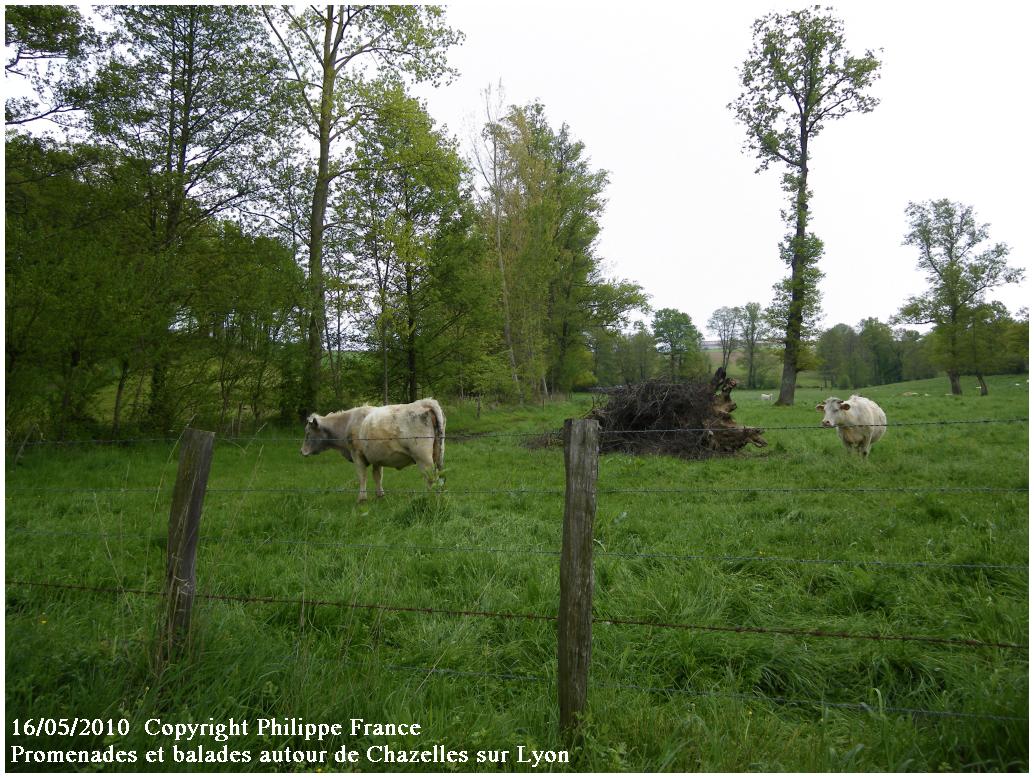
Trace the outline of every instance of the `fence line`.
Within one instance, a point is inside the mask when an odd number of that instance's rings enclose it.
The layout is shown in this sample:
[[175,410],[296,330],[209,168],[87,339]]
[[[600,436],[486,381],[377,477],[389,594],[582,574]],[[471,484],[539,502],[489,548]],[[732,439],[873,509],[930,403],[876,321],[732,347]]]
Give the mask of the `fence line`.
[[[752,562],[818,565],[837,565],[867,567],[991,570],[1029,571],[1028,564],[960,563],[929,561],[902,561],[798,558],[775,556],[752,556],[685,554],[648,552],[596,551],[594,556],[637,559],[659,559],[669,561],[711,561],[729,563]],[[253,537],[247,538],[225,535],[204,536],[205,542],[224,542],[266,545],[280,544],[410,553],[477,553],[560,556],[559,550],[533,548],[506,548],[482,546],[439,546],[378,544],[292,538]],[[8,528],[7,533],[37,537],[75,537],[100,540],[123,540],[127,538],[156,541],[163,540],[164,536],[139,533],[44,532],[19,528]]]
[[[717,699],[731,699],[749,702],[810,706],[875,713],[890,713],[941,718],[959,718],[1021,722],[1028,721],[1028,717],[961,711],[941,710],[870,704],[862,702],[839,702],[820,699],[794,698],[756,694],[690,689],[682,687],[661,687],[609,682],[589,682],[590,688],[630,690],[652,693],[676,694]],[[390,664],[384,664],[384,668],[392,671],[411,672],[467,678],[483,678],[530,683],[555,683],[555,679],[543,676],[465,671],[448,668]],[[32,582],[8,580],[6,585],[22,585],[121,594],[139,594],[157,596],[161,593],[146,590],[94,587],[48,582]],[[297,604],[319,605],[319,601],[242,598],[197,594],[198,597],[213,599],[242,599],[249,602],[285,602]],[[339,602],[334,604],[356,607],[349,603]]]
[[[891,428],[971,424],[1028,423],[1029,417],[995,419],[941,420],[902,422],[888,422],[884,424],[866,424],[838,425],[847,428],[880,426]],[[23,442],[22,446],[62,445],[119,445],[157,442],[176,443],[179,437],[144,437],[142,438],[34,441]],[[559,439],[562,431],[557,428],[530,432],[500,432],[454,433],[445,435],[446,441],[473,440],[488,438],[555,437]],[[640,429],[601,430],[600,435],[641,435],[710,432],[720,433],[738,428],[705,428]],[[251,443],[286,442],[301,443],[304,435],[288,437],[217,436],[217,442],[237,443],[242,441]],[[742,425],[743,428],[764,431],[817,431],[830,429],[817,424],[804,425]],[[378,441],[435,439],[435,435],[365,438],[352,438],[353,441]],[[327,442],[337,442],[345,439],[330,437],[321,439]],[[16,445],[13,441],[7,445]]]
[[[775,627],[759,627],[655,622],[594,616],[592,622],[602,624],[699,631],[781,635],[852,640],[911,642],[979,648],[993,648],[1028,651],[1028,644],[916,635],[890,635],[838,632]],[[195,598],[229,602],[340,607],[357,610],[371,610],[465,617],[477,617],[556,622],[558,616],[545,614],[435,608],[418,606],[405,606],[375,603],[356,603],[351,601],[266,596],[224,595],[196,592]],[[134,594],[148,596],[161,596],[161,592],[129,588],[100,587],[65,583],[8,579],[6,585],[118,594]]]
[[[800,493],[858,494],[860,493],[963,494],[1028,493],[1030,487],[835,487],[729,487],[598,489],[596,494],[687,494]],[[31,497],[49,494],[151,494],[172,489],[171,484],[155,487],[122,487],[72,488],[56,487],[7,489],[5,493],[8,497],[24,496]],[[292,494],[354,494],[355,489],[347,487],[251,487],[229,488],[212,487],[206,493],[240,494],[245,493]],[[445,489],[438,493],[444,496],[463,495],[527,494],[564,495],[564,489],[544,489],[516,487],[509,489]],[[432,493],[425,489],[395,489],[389,493],[396,494],[426,495]]]

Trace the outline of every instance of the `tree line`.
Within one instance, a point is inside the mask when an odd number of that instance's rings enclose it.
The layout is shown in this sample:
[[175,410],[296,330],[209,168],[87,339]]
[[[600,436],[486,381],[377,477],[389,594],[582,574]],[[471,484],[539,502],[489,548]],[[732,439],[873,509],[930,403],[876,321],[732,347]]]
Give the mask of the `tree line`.
[[490,89],[475,150],[466,155],[411,93],[413,84],[451,78],[446,54],[461,38],[435,6],[252,7],[248,6],[106,6],[90,19],[71,6],[11,6],[7,12],[8,74],[26,84],[25,96],[6,101],[7,233],[6,357],[8,434],[122,434],[127,429],[169,430],[189,419],[228,428],[371,401],[404,402],[429,394],[532,401],[592,382],[593,337],[621,330],[634,310],[647,310],[647,297],[638,284],[606,276],[596,245],[607,180],[568,125],[551,122],[542,104],[492,105]]
[[[122,434],[128,429],[168,431],[189,420],[232,429],[368,401],[405,402],[430,394],[530,402],[575,389],[662,376],[677,380],[710,371],[701,332],[686,313],[670,307],[652,311],[639,284],[606,275],[597,247],[608,179],[567,124],[551,121],[542,104],[507,105],[497,90],[485,89],[483,119],[467,149],[431,118],[412,86],[452,79],[447,52],[463,39],[438,6],[104,6],[88,18],[72,5],[6,7],[7,76],[25,87],[6,101],[6,434]],[[943,368],[955,392],[961,372],[989,373],[1027,363],[1019,334],[1027,319],[1014,320],[986,294],[1023,276],[967,205],[941,199],[909,204],[906,243],[917,248],[930,289],[905,303],[893,324],[933,325],[927,336],[874,322],[818,332],[821,240],[808,229],[810,142],[829,121],[874,110],[879,102],[868,93],[881,68],[875,54],[849,55],[840,22],[820,9],[764,16],[754,24],[754,46],[740,71],[743,93],[728,106],[747,129],[746,147],[760,162],[784,166],[787,234],[778,251],[789,272],[769,302],[716,311],[707,325],[720,339],[723,366],[735,357],[749,387],[769,386],[781,362],[780,402],[791,403],[798,372],[815,368],[832,384],[893,380]]]

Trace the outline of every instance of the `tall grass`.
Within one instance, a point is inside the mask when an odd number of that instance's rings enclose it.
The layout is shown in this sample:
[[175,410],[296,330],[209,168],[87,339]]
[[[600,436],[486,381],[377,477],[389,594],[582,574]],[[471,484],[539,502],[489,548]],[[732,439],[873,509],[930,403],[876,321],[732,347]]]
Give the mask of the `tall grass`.
[[[300,717],[313,722],[420,721],[420,739],[359,737],[349,748],[388,742],[399,748],[561,748],[557,733],[555,627],[551,622],[314,605],[311,601],[547,615],[556,613],[563,482],[562,451],[527,447],[521,433],[539,432],[586,411],[590,398],[523,409],[448,406],[447,491],[428,495],[415,469],[385,472],[386,498],[358,506],[353,466],[332,454],[302,460],[294,429],[216,444],[199,555],[199,587],[204,594],[307,599],[301,604],[198,600],[191,656],[156,675],[151,663],[157,598],[9,585],[7,589],[7,733],[15,717],[127,717],[134,726],[118,747],[146,750],[159,744],[141,731],[149,717],[180,721]],[[706,462],[614,455],[601,458],[596,526],[596,616],[649,622],[966,639],[1024,645],[1028,642],[1027,491],[936,491],[947,488],[1025,490],[1029,484],[1027,423],[893,426],[866,462],[849,454],[812,408],[826,393],[800,389],[796,407],[777,409],[754,393],[736,393],[738,422],[766,427],[767,448]],[[588,719],[568,770],[1023,770],[1028,768],[1028,651],[910,642],[719,632],[600,623],[595,626]],[[30,447],[7,473],[6,578],[157,591],[164,575],[165,532],[176,457],[167,443],[122,447]],[[895,422],[1027,417],[1026,376],[993,378],[989,397],[945,397],[945,381],[916,382],[867,390]],[[248,738],[232,748],[305,747],[299,738]],[[8,744],[68,749],[67,739],[9,737]],[[946,717],[903,710],[978,714]]]

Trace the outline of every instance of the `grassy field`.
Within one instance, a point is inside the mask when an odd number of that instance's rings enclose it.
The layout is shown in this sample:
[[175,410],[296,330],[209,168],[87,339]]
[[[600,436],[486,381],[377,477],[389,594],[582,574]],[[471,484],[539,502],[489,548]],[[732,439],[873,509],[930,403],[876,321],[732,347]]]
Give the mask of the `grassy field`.
[[[157,599],[125,591],[161,589],[175,449],[167,442],[118,446],[33,446],[6,469],[6,579],[121,589],[117,594],[7,584],[6,615],[7,768],[52,769],[11,763],[12,745],[35,749],[114,748],[144,752],[173,742],[144,733],[147,720],[200,723],[294,717],[310,722],[419,722],[419,737],[361,735],[344,740],[363,755],[368,747],[466,750],[471,761],[451,769],[532,769],[515,752],[563,748],[557,734],[555,624],[546,620],[466,616],[327,605],[197,600],[192,656],[155,673],[152,663]],[[735,392],[737,422],[767,427],[768,447],[705,463],[610,454],[600,460],[596,538],[596,617],[658,623],[946,638],[1028,644],[1028,423],[892,426],[866,462],[849,455],[813,408],[828,393],[801,389],[794,408],[775,408],[753,392]],[[592,771],[827,771],[1028,770],[1028,650],[915,641],[728,632],[599,623],[594,628],[589,711],[582,742],[567,765],[538,764],[537,769]],[[588,410],[589,397],[520,410],[445,405],[453,438],[446,443],[447,492],[429,496],[414,468],[385,473],[386,498],[356,505],[353,467],[334,454],[302,460],[299,429],[217,444],[205,506],[198,565],[201,593],[518,614],[556,614],[563,496],[562,451],[527,448],[520,433],[546,430]],[[867,389],[894,423],[1026,418],[1029,409],[1026,375],[989,378],[991,395],[948,397],[945,379]],[[13,736],[14,720],[72,717],[127,719],[128,736]],[[231,740],[231,749],[315,748],[299,736],[251,734]],[[319,760],[287,765],[204,765],[203,769],[340,770]],[[197,770],[166,755],[163,765],[107,765],[110,770]],[[445,770],[449,765],[363,763],[350,769]],[[481,749],[509,751],[506,763],[476,764]],[[219,750],[224,744],[208,737],[179,745]]]

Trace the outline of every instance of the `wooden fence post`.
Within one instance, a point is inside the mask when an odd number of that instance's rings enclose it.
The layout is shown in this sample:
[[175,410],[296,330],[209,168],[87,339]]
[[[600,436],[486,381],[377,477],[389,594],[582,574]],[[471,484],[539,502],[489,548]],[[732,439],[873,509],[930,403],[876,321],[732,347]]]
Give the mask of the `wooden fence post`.
[[192,606],[196,589],[196,556],[203,502],[213,454],[214,433],[187,428],[182,436],[178,469],[171,505],[167,550],[167,566],[163,600],[164,619],[159,632],[159,666],[182,650],[189,633]]
[[594,420],[568,420],[564,424],[564,454],[566,481],[565,507],[560,568],[560,603],[558,619],[558,688],[561,730],[568,742],[574,742],[580,717],[586,705],[588,674],[591,650],[592,601],[594,584],[593,567],[593,526],[595,517],[599,446],[599,423]]

